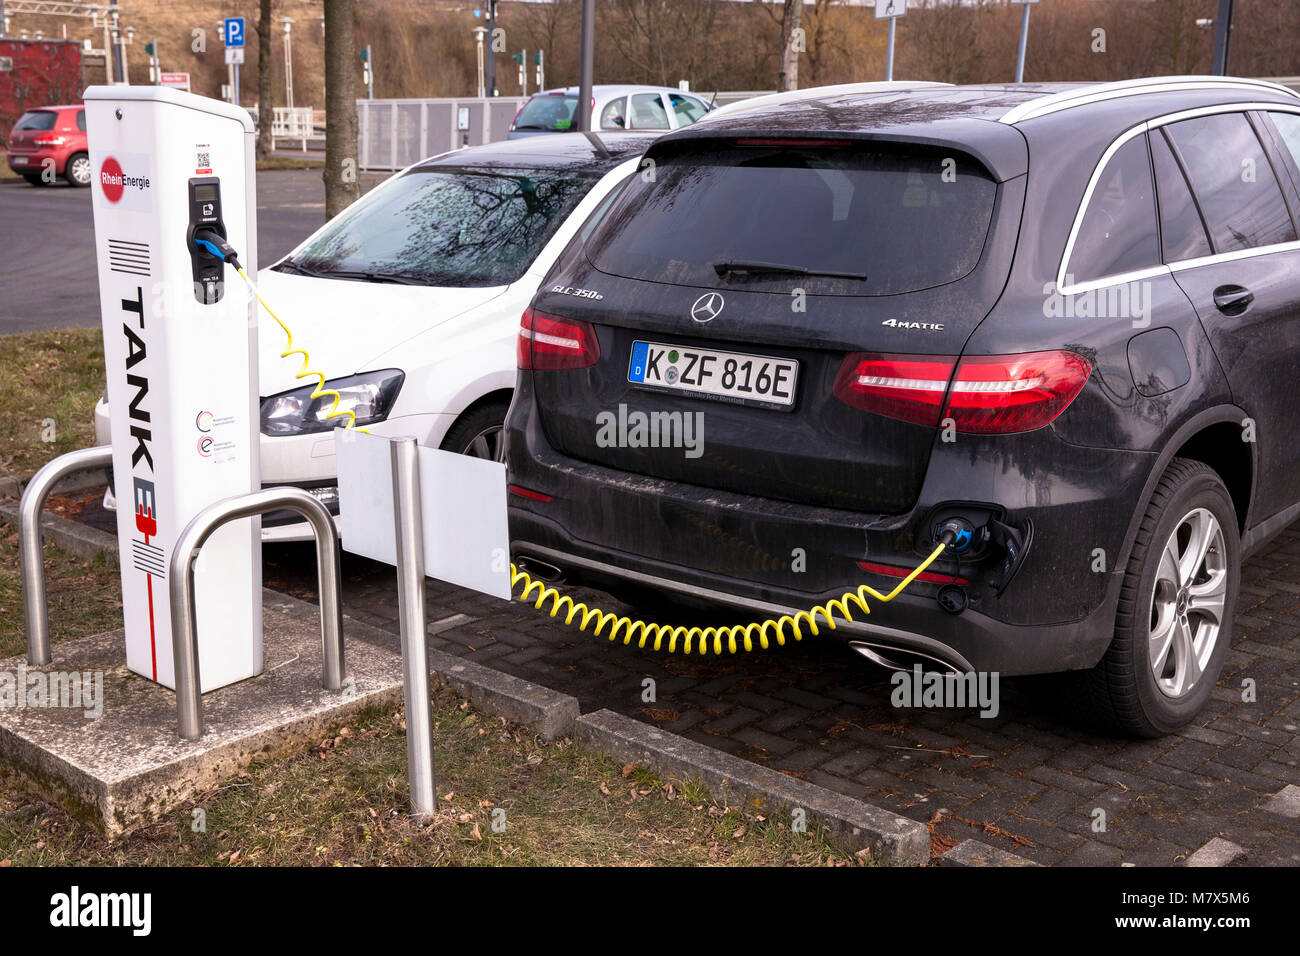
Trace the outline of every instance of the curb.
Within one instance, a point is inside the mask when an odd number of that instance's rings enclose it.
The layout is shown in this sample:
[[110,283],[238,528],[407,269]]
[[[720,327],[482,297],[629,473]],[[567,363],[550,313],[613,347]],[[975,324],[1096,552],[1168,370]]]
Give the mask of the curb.
[[476,708],[525,726],[547,741],[574,735],[575,725],[579,717],[579,702],[576,698],[440,651],[428,650],[427,655],[428,663],[439,680],[469,700]]
[[[459,693],[484,712],[519,723],[547,741],[570,735],[580,746],[620,760],[642,761],[662,774],[687,780],[698,779],[716,799],[733,799],[749,807],[802,812],[817,820],[835,844],[850,852],[868,849],[875,862],[894,865],[921,865],[929,862],[930,835],[921,823],[824,788],[753,763],[605,709],[581,717],[577,698],[432,648],[427,652],[428,664],[439,681]],[[47,512],[41,520],[45,535],[58,546],[86,558],[101,553],[117,555],[116,537]],[[400,641],[397,635],[347,616],[346,629],[351,636],[391,647]],[[266,588],[264,596],[283,609],[309,615],[319,613],[315,605]],[[1008,853],[984,863],[964,863],[965,853],[945,865],[1025,865],[1027,861]],[[18,502],[0,501],[0,520],[18,525]],[[977,841],[968,841],[943,856],[945,861],[962,847]],[[989,855],[1002,852],[985,846]]]
[[992,847],[973,839],[967,839],[943,855],[939,860],[938,865],[944,867],[1039,867],[1039,864],[1018,855]]
[[919,822],[877,808],[841,794],[736,757],[608,710],[602,710],[580,717],[575,724],[575,742],[620,760],[633,760],[646,763],[660,773],[684,779],[698,778],[715,798],[739,800],[748,807],[759,807],[793,813],[801,811],[818,820],[835,844],[851,852],[869,848],[874,862],[896,865],[921,865],[929,860],[930,842],[928,830]]
[[[55,494],[79,491],[94,487],[104,487],[107,483],[101,469],[96,468],[67,475],[55,485],[51,493]],[[23,490],[31,479],[31,474],[23,477],[15,476],[0,476],[0,497],[9,496],[15,498],[20,498]]]
[[[114,535],[46,511],[41,517],[41,526],[44,538],[54,543],[60,548],[85,560],[92,560],[101,554],[117,556],[118,550],[117,540]],[[17,500],[3,499],[0,503],[0,523],[10,524],[17,531],[19,524],[20,506]]]

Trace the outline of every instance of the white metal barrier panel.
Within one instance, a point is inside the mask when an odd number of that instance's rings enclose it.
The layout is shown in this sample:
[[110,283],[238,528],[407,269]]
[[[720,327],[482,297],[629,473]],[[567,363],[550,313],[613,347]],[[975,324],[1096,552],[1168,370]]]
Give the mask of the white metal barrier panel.
[[473,98],[462,98],[357,100],[359,128],[360,168],[372,170],[398,170],[431,156],[464,146],[475,146],[506,139],[511,122],[526,98],[518,97]]
[[[243,287],[226,287],[223,261],[194,242],[195,234],[220,236],[234,246],[251,268],[257,260],[255,234],[254,129],[246,110],[211,99],[163,87],[90,87],[84,94],[92,177],[92,198],[104,338],[128,668],[167,687],[175,687],[167,573],[177,535],[197,513],[220,499],[251,492],[260,486],[257,435],[256,317]],[[202,685],[204,692],[262,672],[260,531],[257,517],[238,520],[216,531],[196,564],[195,583]]]

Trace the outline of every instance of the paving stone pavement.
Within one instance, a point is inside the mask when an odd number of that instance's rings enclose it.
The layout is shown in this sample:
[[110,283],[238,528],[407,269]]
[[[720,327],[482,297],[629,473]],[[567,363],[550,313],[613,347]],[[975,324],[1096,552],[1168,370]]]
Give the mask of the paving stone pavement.
[[[585,714],[604,707],[931,825],[933,856],[970,839],[1048,865],[1178,865],[1217,839],[1196,861],[1225,861],[1231,865],[1300,865],[1300,565],[1300,526],[1296,524],[1245,565],[1233,646],[1210,704],[1192,727],[1154,742],[1111,739],[1081,729],[1053,710],[1038,681],[1009,679],[1001,684],[1000,713],[987,720],[971,710],[900,710],[892,707],[887,673],[863,661],[841,644],[816,638],[769,652],[714,658],[655,655],[575,632],[531,609],[431,581],[426,592],[430,646],[575,696]],[[344,555],[345,612],[380,628],[397,630],[395,578],[390,567]],[[266,548],[265,584],[303,598],[315,599],[315,569],[312,545],[279,545]],[[603,594],[572,592],[614,611],[618,604]],[[655,700],[643,700],[645,678],[655,681]],[[698,620],[698,612],[678,612],[663,620]],[[1243,700],[1244,681],[1253,681],[1254,700]],[[1242,852],[1219,853],[1226,845]]]
[[[1290,529],[1244,567],[1234,644],[1212,701],[1193,727],[1157,741],[1130,741],[1097,736],[1053,712],[1036,680],[1003,680],[999,715],[982,719],[975,710],[899,710],[890,706],[888,676],[843,646],[817,638],[773,651],[719,658],[655,655],[575,632],[529,608],[430,581],[427,597],[432,646],[578,697],[584,713],[605,707],[931,825],[933,855],[970,838],[1048,865],[1177,865],[1216,838],[1242,848],[1229,865],[1300,865],[1300,821],[1276,795],[1300,780],[1300,527]],[[346,555],[344,588],[346,613],[382,628],[397,629],[395,580],[390,568]],[[314,564],[310,546],[279,546],[267,549],[267,585],[314,598]],[[593,592],[575,595],[615,610],[613,599]],[[1254,681],[1254,701],[1242,700],[1245,680]],[[654,680],[655,700],[644,700],[646,677]]]

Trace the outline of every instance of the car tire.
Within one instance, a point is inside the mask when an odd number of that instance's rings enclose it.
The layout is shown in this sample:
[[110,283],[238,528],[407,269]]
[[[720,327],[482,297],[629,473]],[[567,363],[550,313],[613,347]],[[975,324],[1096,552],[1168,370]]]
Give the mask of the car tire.
[[69,157],[65,165],[64,179],[72,186],[82,188],[87,187],[91,184],[92,172],[88,154],[79,152]]
[[1078,701],[1096,724],[1133,736],[1153,738],[1169,734],[1190,723],[1207,702],[1219,676],[1229,647],[1239,585],[1241,550],[1235,507],[1219,475],[1205,463],[1175,458],[1159,481],[1145,512],[1122,581],[1114,638],[1102,660],[1092,670],[1079,675],[1082,693]]
[[504,424],[509,403],[494,401],[477,406],[462,414],[445,436],[441,444],[442,449],[481,458],[502,461],[504,454]]

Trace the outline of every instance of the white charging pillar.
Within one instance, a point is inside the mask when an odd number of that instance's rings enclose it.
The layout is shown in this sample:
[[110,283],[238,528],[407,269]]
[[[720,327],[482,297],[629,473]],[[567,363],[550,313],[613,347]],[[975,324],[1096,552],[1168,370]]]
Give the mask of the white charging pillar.
[[[259,489],[257,369],[257,315],[242,282],[231,267],[207,261],[205,282],[199,282],[189,236],[197,220],[216,218],[251,277],[256,263],[254,129],[247,111],[216,100],[157,86],[89,87],[84,95],[92,178],[91,186],[105,350],[128,668],[174,689],[167,571],[175,538],[196,513],[214,501]],[[217,531],[204,547],[194,570],[201,687],[204,692],[262,672],[260,520],[240,520]]]

